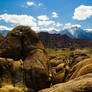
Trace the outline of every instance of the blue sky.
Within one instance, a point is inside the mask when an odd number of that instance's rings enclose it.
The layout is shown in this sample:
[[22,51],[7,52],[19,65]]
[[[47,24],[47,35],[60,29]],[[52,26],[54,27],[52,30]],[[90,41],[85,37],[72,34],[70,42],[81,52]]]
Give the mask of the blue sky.
[[55,29],[56,31],[60,31],[62,29],[68,28],[76,26],[80,27],[84,29],[92,29],[92,0],[0,0],[0,29],[11,29],[16,26],[19,25],[27,25],[29,26],[36,31],[50,31]]

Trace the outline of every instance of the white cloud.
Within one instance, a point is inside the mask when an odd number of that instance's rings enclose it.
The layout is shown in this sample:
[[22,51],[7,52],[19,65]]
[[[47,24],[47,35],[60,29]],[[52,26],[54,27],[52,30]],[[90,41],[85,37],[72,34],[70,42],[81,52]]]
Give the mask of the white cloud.
[[45,21],[38,21],[38,25],[40,26],[49,27],[57,27],[58,28],[62,26],[64,24],[61,24],[61,23],[50,20],[45,20],[47,21],[43,20]]
[[34,6],[36,4],[33,2],[27,2],[25,3],[29,6]]
[[72,24],[70,23],[66,23],[63,28],[64,29],[71,28],[72,26]]
[[42,6],[44,4],[40,3],[39,2],[38,6]]
[[55,23],[56,22],[50,20],[44,21],[46,20],[42,21],[38,21],[38,24],[39,26],[44,25],[42,26],[54,25]]
[[92,32],[92,29],[85,29],[85,31],[90,32]]
[[41,15],[37,17],[39,20],[49,20],[48,16],[46,15]]
[[11,30],[13,29],[2,25],[0,25],[0,30]]
[[63,28],[64,29],[69,29],[73,27],[79,27],[80,29],[81,25],[79,24],[74,24],[74,25],[70,23],[66,23]]
[[56,22],[56,26],[59,27],[63,25],[64,24],[62,24],[58,22],[57,24]]
[[53,27],[50,27],[46,28],[41,28],[40,31],[45,31],[51,33],[53,33],[53,31],[61,31],[57,28]]
[[[31,2],[27,1],[29,2],[26,2],[26,5],[29,6],[39,6],[39,7],[43,5],[43,3],[39,3],[37,4],[34,2],[33,1]],[[26,8],[25,4],[24,6],[23,4],[22,7]]]
[[33,27],[31,28],[37,32],[41,31],[40,30],[40,27],[39,27],[35,26],[37,27]]
[[80,29],[81,25],[79,24],[74,24],[76,25],[72,25],[72,27],[79,27]]
[[57,13],[56,12],[52,12],[52,17],[54,18],[58,18],[59,17]]
[[36,23],[36,19],[34,17],[26,15],[16,15],[12,14],[14,15],[7,14],[3,14],[1,15],[0,16],[0,20],[3,20],[8,23],[12,23],[22,25],[34,26],[38,25]]
[[[32,16],[24,15],[9,14],[5,13],[5,14],[0,15],[0,20],[2,20],[6,22],[7,23],[11,23],[11,26],[12,24],[14,28],[16,25],[25,25],[29,26],[34,30],[37,32],[44,30],[47,31],[56,30],[57,31],[61,30],[62,24],[58,22],[56,22],[48,18],[48,16],[46,15],[37,16],[37,19]],[[5,29],[9,29],[11,28],[5,27],[0,27],[0,28]]]
[[85,20],[90,17],[92,16],[92,6],[90,6],[80,5],[80,6],[76,8],[74,14],[73,19],[80,20]]

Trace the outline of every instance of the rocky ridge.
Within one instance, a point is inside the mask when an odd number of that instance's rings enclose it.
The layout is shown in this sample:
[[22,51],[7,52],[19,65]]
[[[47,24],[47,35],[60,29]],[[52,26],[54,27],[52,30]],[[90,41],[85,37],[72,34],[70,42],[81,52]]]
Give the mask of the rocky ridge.
[[47,32],[42,32],[38,33],[38,34],[40,38],[40,39],[44,45],[46,49],[47,48],[70,48],[74,49],[79,48],[83,48],[87,47],[92,48],[92,40],[88,39],[81,39],[83,38],[79,39],[81,38],[75,39],[77,38],[71,38],[68,36],[64,34],[64,35],[59,34],[55,34],[54,32],[54,34],[50,34]]

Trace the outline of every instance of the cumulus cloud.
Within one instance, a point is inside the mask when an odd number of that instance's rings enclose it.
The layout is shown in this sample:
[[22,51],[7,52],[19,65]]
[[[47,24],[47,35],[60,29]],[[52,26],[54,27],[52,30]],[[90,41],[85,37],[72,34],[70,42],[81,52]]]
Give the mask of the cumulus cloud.
[[64,24],[62,24],[58,22],[59,23],[54,24],[58,27],[59,27],[63,25]]
[[[0,15],[0,20],[2,20],[7,23],[12,23],[10,24],[15,25],[12,27],[16,27],[14,26],[17,25],[25,25],[29,26],[34,30],[37,32],[44,30],[46,31],[49,30],[47,31],[56,30],[57,31],[62,29],[60,29],[62,26],[62,24],[58,22],[54,21],[50,19],[49,19],[47,15],[43,15],[37,16],[35,19],[33,16],[23,15],[9,14],[5,13],[5,14]],[[5,29],[9,29],[10,31],[10,28],[2,26],[1,28],[0,26],[0,28]]]
[[85,20],[90,17],[92,16],[92,6],[90,6],[80,5],[80,6],[76,8],[74,14],[73,19],[80,20]]
[[11,30],[13,29],[2,25],[0,25],[0,30]]
[[92,29],[85,29],[85,31],[90,32],[92,32]]
[[46,20],[42,21],[38,21],[38,25],[42,26],[41,25],[47,26],[50,25],[55,25],[55,22],[50,20],[44,21]]
[[29,6],[34,6],[36,4],[33,2],[27,2],[25,3]]
[[[29,1],[25,3],[27,4],[25,5],[30,6],[39,6],[39,7],[43,5],[43,3],[40,3],[36,4],[35,2],[31,1],[32,2]],[[24,5],[21,6],[26,8],[26,6]]]
[[40,30],[40,27],[36,26],[34,27],[30,27],[37,32],[41,31]]
[[39,20],[45,20],[43,21],[48,20],[49,20],[48,16],[46,15],[41,15],[37,17]]
[[54,18],[58,18],[59,17],[57,13],[56,12],[52,12],[52,17]]
[[54,20],[49,19],[47,15],[41,15],[37,17],[38,19],[38,26],[40,27],[40,31],[42,31],[53,32],[50,30],[55,30],[58,31],[62,29],[60,29],[62,26],[62,24],[58,22],[52,21]]
[[52,31],[61,31],[57,28],[53,27],[50,27],[46,28],[41,28],[40,31],[45,31],[51,33],[55,33]]
[[72,27],[79,27],[80,29],[81,25],[79,24],[74,24],[76,25],[72,25]]
[[12,14],[14,15],[8,14],[3,14],[1,15],[0,16],[0,20],[3,20],[8,23],[12,23],[22,25],[34,26],[38,25],[36,23],[36,19],[34,17],[26,15],[16,15]]
[[74,24],[74,25],[70,23],[66,23],[63,28],[64,29],[68,29],[74,27],[79,27],[80,29],[81,25],[79,24]]
[[[61,23],[57,22],[54,21],[49,19],[48,17],[44,18],[41,18],[44,16],[40,16],[38,19],[38,25],[41,26],[50,26],[61,27],[63,25]],[[45,14],[45,16],[46,16],[46,15]]]
[[72,26],[72,24],[70,23],[66,23],[63,28],[64,29],[71,28]]

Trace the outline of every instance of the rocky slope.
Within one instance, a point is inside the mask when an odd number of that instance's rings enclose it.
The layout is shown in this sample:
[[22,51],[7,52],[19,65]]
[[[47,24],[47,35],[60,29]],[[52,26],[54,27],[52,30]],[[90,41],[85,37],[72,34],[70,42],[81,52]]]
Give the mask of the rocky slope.
[[[91,92],[92,90],[92,56],[88,54],[86,54],[88,53],[82,50],[77,50],[77,53],[76,50],[72,51],[74,52],[67,53],[67,50],[66,52],[64,51],[66,53],[61,52],[64,54],[57,54],[57,50],[56,53],[57,56],[50,56],[49,61],[50,74],[52,75],[51,77],[52,83],[51,87],[40,91],[38,92]],[[91,52],[90,54],[92,54]]]

